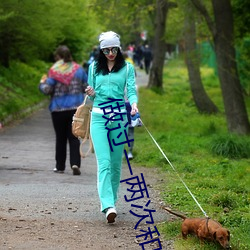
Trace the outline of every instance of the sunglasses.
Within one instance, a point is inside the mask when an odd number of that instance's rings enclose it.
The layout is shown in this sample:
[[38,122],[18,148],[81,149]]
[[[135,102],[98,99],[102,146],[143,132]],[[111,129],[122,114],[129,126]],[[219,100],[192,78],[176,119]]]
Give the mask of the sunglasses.
[[102,49],[104,55],[109,55],[109,54],[111,50],[112,54],[117,54],[118,50],[118,47],[114,47],[110,49],[106,48]]

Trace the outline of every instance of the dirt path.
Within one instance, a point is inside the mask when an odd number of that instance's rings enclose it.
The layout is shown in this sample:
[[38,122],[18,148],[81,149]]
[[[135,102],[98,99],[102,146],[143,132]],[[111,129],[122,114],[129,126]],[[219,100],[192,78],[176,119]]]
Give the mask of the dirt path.
[[[53,174],[54,163],[54,134],[49,113],[46,107],[12,127],[0,130],[0,250],[14,249],[18,250],[25,249],[48,249],[59,250],[68,249],[72,250],[93,249],[142,249],[140,243],[146,242],[143,237],[135,237],[144,233],[139,230],[145,230],[149,227],[154,228],[159,223],[168,219],[168,215],[159,208],[160,202],[158,189],[161,178],[156,170],[143,168],[134,168],[131,161],[134,176],[143,173],[149,194],[149,198],[145,197],[132,203],[124,201],[124,195],[129,195],[126,189],[130,187],[126,183],[121,184],[120,197],[117,207],[118,215],[115,225],[108,225],[103,214],[99,210],[99,201],[96,186],[96,163],[94,153],[82,161],[82,176],[73,176],[69,165],[64,174]],[[129,212],[131,210],[139,215],[145,214],[141,208],[133,208],[130,204],[145,206],[149,200],[151,201],[147,208],[156,210],[153,214],[154,224],[146,224],[147,219],[138,224],[138,228],[134,229],[140,218],[133,215]],[[124,161],[123,172],[123,180],[131,177],[127,163]],[[171,242],[164,241],[160,235],[162,249],[173,250]],[[144,245],[145,250],[158,248],[156,242]]]

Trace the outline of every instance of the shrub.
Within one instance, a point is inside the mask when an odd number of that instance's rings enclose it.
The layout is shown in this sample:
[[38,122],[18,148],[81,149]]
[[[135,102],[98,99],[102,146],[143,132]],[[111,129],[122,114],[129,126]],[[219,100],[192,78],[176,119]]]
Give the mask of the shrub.
[[211,150],[213,154],[229,158],[236,159],[245,158],[249,158],[250,154],[250,150],[249,141],[247,143],[248,138],[242,138],[239,136],[233,135],[229,135],[223,136],[223,135],[213,139],[211,145]]
[[237,205],[235,199],[232,194],[230,194],[227,192],[220,192],[222,193],[215,194],[212,198],[210,202],[212,205],[223,208],[227,208],[232,209],[236,207]]

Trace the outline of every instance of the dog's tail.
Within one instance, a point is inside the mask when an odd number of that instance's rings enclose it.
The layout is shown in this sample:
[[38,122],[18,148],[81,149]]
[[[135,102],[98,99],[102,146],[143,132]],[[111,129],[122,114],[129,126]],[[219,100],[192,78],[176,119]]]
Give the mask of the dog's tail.
[[185,220],[187,217],[185,215],[177,213],[178,212],[174,212],[170,209],[166,207],[162,206],[162,208],[172,214]]

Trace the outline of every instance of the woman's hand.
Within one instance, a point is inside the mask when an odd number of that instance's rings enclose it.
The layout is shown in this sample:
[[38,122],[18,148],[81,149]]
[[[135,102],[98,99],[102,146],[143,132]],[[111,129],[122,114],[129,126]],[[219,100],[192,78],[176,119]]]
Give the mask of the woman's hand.
[[136,114],[138,111],[137,104],[135,103],[134,102],[131,106],[131,114],[132,116]]
[[93,88],[91,86],[87,86],[87,89],[86,87],[85,91],[88,96],[90,96],[94,97],[95,96],[95,92]]
[[46,79],[47,81],[47,76],[48,75],[44,74],[41,79],[40,82],[41,84],[45,83]]

